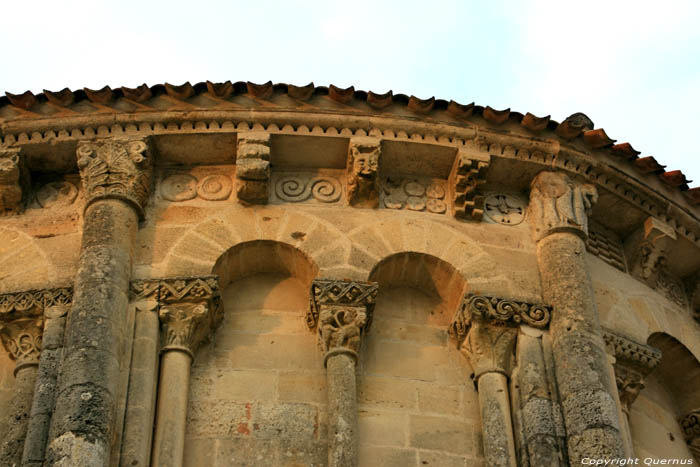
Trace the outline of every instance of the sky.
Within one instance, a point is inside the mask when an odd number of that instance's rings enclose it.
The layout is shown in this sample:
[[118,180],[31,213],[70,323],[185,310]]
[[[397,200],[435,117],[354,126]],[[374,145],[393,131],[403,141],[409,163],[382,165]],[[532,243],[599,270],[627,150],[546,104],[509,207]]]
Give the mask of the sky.
[[243,81],[346,86],[383,93],[389,90],[422,98],[432,97],[535,114],[561,121],[574,112],[584,112],[613,139],[630,143],[645,156],[652,155],[669,170],[680,169],[700,187],[700,151],[697,144],[700,101],[700,0],[631,1],[618,0],[574,2],[566,0],[490,1],[447,0],[417,1],[240,1],[181,0],[161,1],[5,0],[0,6],[0,94],[50,90],[150,85],[165,83]]

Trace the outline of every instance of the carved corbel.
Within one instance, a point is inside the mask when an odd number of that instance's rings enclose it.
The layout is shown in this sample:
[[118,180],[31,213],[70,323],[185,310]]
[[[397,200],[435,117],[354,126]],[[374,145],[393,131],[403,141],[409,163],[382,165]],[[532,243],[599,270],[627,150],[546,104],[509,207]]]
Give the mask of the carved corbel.
[[239,201],[254,204],[266,204],[268,200],[270,173],[270,134],[266,132],[250,132],[239,134],[236,164],[236,190]]
[[691,312],[694,319],[700,324],[700,273],[692,276],[686,279],[686,288],[688,295],[690,306]]
[[690,450],[693,454],[697,462],[700,462],[700,409],[696,409],[687,414],[679,419],[679,422],[683,431],[685,440]]
[[158,314],[162,329],[162,345],[161,352],[176,350],[182,351],[193,357],[198,347],[221,322],[223,315],[218,280],[214,275],[206,277],[166,279],[159,281],[157,293],[159,305]]
[[312,281],[310,306],[307,316],[307,324],[311,330],[317,328],[319,343],[325,355],[324,363],[333,355],[341,353],[351,355],[357,363],[362,338],[370,327],[379,284],[372,282],[347,281],[341,280],[318,280]]
[[534,241],[538,241],[555,232],[572,232],[580,236],[585,240],[588,234],[588,213],[599,197],[595,185],[581,183],[571,179],[568,175],[562,172],[542,171],[534,178],[531,184],[530,202],[528,214],[532,228]]
[[629,236],[625,243],[626,254],[629,259],[629,269],[631,274],[682,307],[688,306],[683,283],[670,272],[667,256],[676,243],[676,234],[673,228],[657,219],[648,217],[641,228]]
[[457,342],[458,347],[467,355],[473,367],[475,382],[483,374],[491,372],[501,373],[509,378],[511,372],[512,358],[517,332],[517,326],[523,324],[542,329],[547,327],[551,318],[551,307],[539,304],[532,304],[493,297],[474,295],[466,295],[463,299],[450,327],[449,332]]
[[357,137],[350,140],[346,170],[347,172],[347,191],[349,204],[356,207],[375,208],[378,206],[379,192],[377,180],[379,167],[379,161],[381,154],[381,140],[369,137]]
[[661,360],[661,351],[653,347],[639,343],[611,331],[604,330],[603,335],[608,353],[615,357],[614,371],[622,409],[629,417],[630,405],[635,401],[639,393],[644,387],[644,378],[654,370]]
[[448,179],[453,206],[453,217],[470,220],[482,220],[484,207],[484,195],[481,188],[486,183],[486,175],[490,162],[490,154],[473,150],[459,149]]
[[24,202],[28,196],[27,194],[30,186],[29,173],[24,164],[19,148],[6,148],[0,150],[0,215],[14,214],[22,212],[24,207]]
[[141,218],[150,193],[153,159],[146,140],[139,138],[130,138],[122,139],[115,138],[92,141],[80,141],[77,150],[77,162],[87,199],[86,207],[97,200],[110,198],[123,200],[133,206]]

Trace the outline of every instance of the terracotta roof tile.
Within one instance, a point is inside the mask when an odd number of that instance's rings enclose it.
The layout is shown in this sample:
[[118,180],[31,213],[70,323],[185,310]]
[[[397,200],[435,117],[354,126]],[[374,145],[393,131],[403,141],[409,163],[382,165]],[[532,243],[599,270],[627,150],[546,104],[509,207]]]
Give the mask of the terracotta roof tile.
[[535,132],[539,132],[547,128],[550,121],[550,116],[538,117],[528,112],[525,116],[522,117],[521,124],[523,126],[529,130]]
[[654,173],[658,174],[663,173],[665,166],[658,163],[653,156],[648,156],[646,157],[640,158],[633,161],[633,164],[643,173]]
[[635,150],[630,143],[621,143],[613,145],[610,149],[613,154],[617,156],[622,157],[626,159],[631,160],[637,159],[640,152]]
[[86,96],[91,102],[99,104],[107,104],[112,100],[113,94],[112,90],[109,86],[105,86],[99,90],[93,90],[86,88],[82,88]]
[[696,187],[688,190],[684,192],[684,193],[692,205],[700,205],[700,187]]
[[311,82],[305,86],[299,87],[292,85],[288,85],[287,91],[290,97],[304,101],[309,100],[313,94],[315,88],[313,82]]
[[179,100],[184,100],[194,95],[194,89],[190,83],[187,82],[179,86],[173,85],[166,83],[164,84],[166,91],[169,96]]
[[144,102],[152,97],[152,93],[150,88],[144,83],[136,88],[120,87],[121,90],[125,98],[141,103]]
[[585,143],[594,148],[600,148],[613,145],[612,144],[616,141],[609,138],[602,127],[601,129],[589,130],[583,132],[583,138]]
[[330,98],[337,102],[344,104],[349,104],[354,97],[355,92],[354,85],[344,89],[339,88],[331,84],[328,88],[328,94]]
[[393,93],[390,89],[389,91],[383,94],[376,94],[370,90],[367,94],[367,101],[370,106],[377,109],[381,109],[385,108],[389,106],[393,103]]
[[58,106],[67,107],[74,103],[74,94],[69,88],[65,88],[60,91],[56,92],[52,92],[44,89],[44,94],[45,94],[49,102]]
[[250,82],[246,82],[246,85],[248,93],[257,98],[264,99],[268,99],[273,96],[274,91],[273,86],[271,80],[263,84],[257,84]]
[[37,100],[33,93],[31,91],[27,91],[23,93],[16,95],[8,92],[6,95],[9,100],[11,104],[22,109],[28,110],[36,104]]
[[496,124],[502,124],[507,120],[511,113],[510,108],[502,110],[496,110],[490,107],[491,106],[486,106],[483,110],[483,116],[486,120]]
[[233,92],[233,85],[230,80],[223,83],[213,83],[207,80],[206,84],[208,92],[214,96],[220,98],[225,99],[229,97]]
[[433,110],[435,103],[435,98],[433,97],[426,99],[421,99],[414,96],[410,96],[407,106],[409,110],[419,114],[426,114]]
[[661,174],[660,175],[661,180],[670,186],[678,188],[682,190],[688,190],[688,184],[692,180],[687,180],[684,174],[679,170],[675,170],[673,171],[668,171]]

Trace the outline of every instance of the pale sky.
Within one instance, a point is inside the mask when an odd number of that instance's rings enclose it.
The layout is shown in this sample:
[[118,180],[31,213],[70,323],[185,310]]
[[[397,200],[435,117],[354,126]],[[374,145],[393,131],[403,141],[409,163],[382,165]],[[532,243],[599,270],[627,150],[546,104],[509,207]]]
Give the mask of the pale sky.
[[0,5],[1,24],[0,93],[31,91],[129,86],[164,83],[243,81],[347,86],[382,93],[390,89],[397,93],[436,98],[550,116],[559,122],[577,110],[585,113],[614,140],[630,143],[645,156],[652,155],[669,170],[680,169],[700,187],[700,150],[697,145],[700,104],[700,0],[571,2],[567,0],[491,1],[278,1],[97,1],[66,0],[58,1],[4,0]]

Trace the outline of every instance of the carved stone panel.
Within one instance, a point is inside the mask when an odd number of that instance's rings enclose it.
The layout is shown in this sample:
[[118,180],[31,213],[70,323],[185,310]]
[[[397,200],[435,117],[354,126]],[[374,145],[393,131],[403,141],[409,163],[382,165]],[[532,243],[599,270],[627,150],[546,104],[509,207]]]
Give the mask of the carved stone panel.
[[446,213],[448,209],[446,197],[446,184],[445,180],[427,178],[413,177],[390,176],[382,178],[381,189],[381,207],[389,209],[404,209],[414,211],[423,211],[438,214],[442,214]]
[[491,193],[484,198],[484,209],[485,219],[500,224],[513,226],[522,223],[525,217],[527,203],[519,196],[507,193]]
[[341,182],[338,177],[340,174],[329,171],[321,171],[312,173],[302,173],[282,172],[277,174],[273,174],[274,196],[276,201],[296,203],[305,202],[329,204],[330,203],[339,203],[343,198],[343,187]]
[[0,149],[0,215],[19,213],[23,210],[26,193],[29,188],[29,173],[25,167],[19,149],[15,148]]
[[37,203],[43,208],[55,208],[68,206],[74,203],[78,195],[78,189],[75,184],[67,180],[60,181],[55,181],[47,183],[37,190],[36,195]]
[[160,184],[160,194],[163,199],[173,202],[182,202],[192,200],[198,197],[204,200],[211,201],[223,201],[229,199],[232,192],[233,183],[229,175],[221,173],[212,174],[198,173],[202,171],[194,171],[191,173],[177,173],[166,176]]
[[349,147],[347,166],[347,190],[349,203],[354,206],[361,207],[374,208],[378,206],[378,186],[377,181],[379,169],[379,162],[381,154],[381,141],[374,138],[352,138]]

